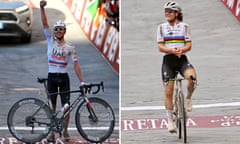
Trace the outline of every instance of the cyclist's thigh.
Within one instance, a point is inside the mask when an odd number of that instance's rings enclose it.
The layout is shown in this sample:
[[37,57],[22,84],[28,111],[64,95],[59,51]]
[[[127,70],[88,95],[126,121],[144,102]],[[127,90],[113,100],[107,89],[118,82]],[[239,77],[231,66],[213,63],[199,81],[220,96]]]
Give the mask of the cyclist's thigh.
[[162,67],[162,76],[163,84],[165,87],[165,94],[167,95],[171,95],[172,97],[173,93],[174,85],[174,80],[170,80],[173,79],[174,79],[176,75],[176,71],[172,69],[167,64],[163,64]]
[[167,79],[174,79],[176,75],[177,74],[176,69],[174,66],[176,62],[174,59],[174,57],[170,56],[164,56],[162,67],[162,80],[165,82],[169,80]]
[[180,67],[180,71],[181,75],[182,75],[186,78],[190,78],[190,76],[194,76],[192,77],[196,78],[196,71],[194,67],[188,60],[186,56],[184,55],[183,59],[181,60]]
[[68,74],[62,76],[62,80],[60,86],[61,84],[60,88],[60,92],[66,92],[64,93],[63,93],[60,95],[61,99],[61,104],[64,105],[66,103],[70,104],[70,93],[65,93],[68,91],[70,91],[70,83]]
[[58,91],[58,86],[55,80],[55,77],[51,76],[48,76],[47,87],[49,94],[51,94],[50,97],[52,104],[56,104],[57,98],[57,94],[53,94],[53,93],[57,93]]

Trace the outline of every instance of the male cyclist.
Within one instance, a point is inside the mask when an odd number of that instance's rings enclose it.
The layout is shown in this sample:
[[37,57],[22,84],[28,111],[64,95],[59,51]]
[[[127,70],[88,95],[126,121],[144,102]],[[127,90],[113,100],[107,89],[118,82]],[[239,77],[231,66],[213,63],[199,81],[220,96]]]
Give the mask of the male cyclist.
[[[157,37],[158,47],[160,52],[164,53],[162,67],[162,79],[165,85],[167,84],[165,88],[165,96],[164,101],[168,119],[168,131],[174,134],[177,130],[176,125],[173,118],[173,99],[174,81],[168,79],[174,79],[178,71],[184,77],[189,79],[191,76],[196,79],[196,72],[193,66],[189,62],[187,58],[186,53],[190,51],[192,46],[191,42],[190,33],[190,29],[188,24],[182,22],[183,17],[181,8],[179,4],[175,2],[169,1],[164,6],[166,22],[158,26],[157,33]],[[187,86],[188,92],[186,98],[186,109],[189,113],[192,109],[192,102],[191,97],[194,90],[194,84],[192,80],[189,80]]]
[[[76,53],[75,47],[66,42],[64,38],[66,31],[66,27],[65,23],[61,21],[57,21],[53,26],[53,37],[50,31],[50,30],[47,18],[44,7],[46,6],[46,2],[45,0],[41,0],[40,2],[41,18],[44,29],[44,33],[47,40],[47,44],[48,66],[48,81],[47,85],[49,93],[57,93],[58,91],[62,92],[66,91],[65,92],[70,90],[70,83],[68,74],[67,69],[69,59],[72,59],[73,63],[74,69],[79,80],[82,84],[83,80],[80,66],[78,62],[78,57]],[[63,138],[64,136],[65,140],[69,140],[68,126],[70,117],[70,115],[68,115],[65,120],[65,125],[63,133]],[[66,103],[70,105],[70,94],[68,93],[64,93],[60,95],[61,97],[61,103],[63,107]],[[53,94],[55,95],[51,95],[51,100],[54,112],[55,110],[56,112],[57,95],[58,94]],[[48,138],[48,142],[55,142],[55,137],[54,133],[51,133]]]

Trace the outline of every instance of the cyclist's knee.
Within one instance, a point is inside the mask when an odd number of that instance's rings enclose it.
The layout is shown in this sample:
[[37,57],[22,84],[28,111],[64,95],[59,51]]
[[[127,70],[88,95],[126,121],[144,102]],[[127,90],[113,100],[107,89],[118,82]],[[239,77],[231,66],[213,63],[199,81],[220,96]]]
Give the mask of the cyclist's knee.
[[184,73],[184,77],[188,79],[191,79],[192,76],[193,79],[197,79],[197,77],[196,72],[194,68],[190,68],[186,69]]

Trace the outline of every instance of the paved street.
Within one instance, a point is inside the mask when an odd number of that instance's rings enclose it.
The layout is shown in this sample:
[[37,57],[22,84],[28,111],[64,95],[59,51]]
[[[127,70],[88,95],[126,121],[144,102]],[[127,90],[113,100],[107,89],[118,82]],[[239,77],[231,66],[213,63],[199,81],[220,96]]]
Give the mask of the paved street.
[[[121,122],[129,122],[125,125],[122,125],[121,140],[121,144],[144,144],[148,143],[155,144],[180,144],[183,142],[174,135],[167,132],[165,120],[166,116],[163,105],[163,88],[161,80],[161,74],[162,54],[158,51],[156,39],[156,31],[159,24],[165,21],[163,7],[164,3],[169,0],[157,0],[141,1],[125,0],[121,1],[121,98],[119,98],[119,79],[117,74],[113,72],[110,67],[99,53],[86,38],[67,8],[63,5],[62,0],[57,0],[53,1],[49,1],[47,12],[49,19],[49,23],[52,24],[57,20],[62,19],[66,21],[68,29],[66,39],[76,46],[84,78],[86,82],[104,81],[105,85],[105,92],[100,94],[105,99],[113,106],[118,121],[119,100],[121,100]],[[197,71],[199,84],[193,96],[194,110],[187,115],[192,119],[188,128],[188,138],[189,144],[239,144],[240,122],[239,116],[240,88],[240,64],[239,57],[240,53],[239,46],[240,25],[236,19],[225,7],[220,0],[211,0],[211,2],[204,0],[196,0],[192,1],[184,0],[178,1],[183,9],[184,21],[190,25],[191,29],[193,45],[192,50],[188,55],[190,59]],[[16,42],[0,41],[0,84],[0,143],[13,143],[12,137],[7,130],[7,124],[6,120],[8,111],[14,102],[22,98],[29,97],[37,97],[43,100],[45,97],[39,95],[39,90],[43,87],[35,81],[37,77],[46,77],[47,67],[46,42],[43,35],[39,9],[35,7],[34,12],[34,26],[32,44],[19,44]],[[78,88],[79,83],[71,66],[69,67],[72,90]],[[109,144],[118,141],[119,132],[118,131],[119,125],[117,120],[116,129],[110,139]],[[79,141],[79,135],[76,130],[71,130],[71,135],[75,141],[75,137]],[[72,114],[70,127],[75,129],[74,112]],[[38,5],[39,0],[32,0],[35,5]],[[211,120],[211,124],[204,121]],[[152,122],[150,126],[147,121]],[[205,126],[200,126],[204,122]],[[9,139],[4,142],[4,138]]]
[[[19,44],[18,42],[10,41],[1,41],[0,46],[0,102],[1,100],[0,107],[1,108],[0,115],[0,140],[3,140],[3,137],[11,139],[12,137],[7,129],[7,114],[11,106],[17,101],[26,97],[34,97],[42,99],[46,97],[38,95],[43,86],[37,82],[37,77],[47,77],[47,44],[44,36],[40,19],[40,11],[38,8],[39,0],[31,0],[36,7],[33,12],[34,17],[33,26],[33,33],[32,42],[29,44]],[[54,22],[60,19],[66,21],[67,27],[66,40],[76,46],[77,51],[79,58],[79,62],[81,66],[84,79],[85,82],[95,82],[104,81],[105,88],[105,92],[101,92],[97,95],[109,102],[112,106],[114,110],[116,118],[116,125],[115,130],[111,137],[115,142],[118,141],[119,134],[118,130],[119,126],[118,122],[119,116],[119,77],[106,62],[97,49],[90,43],[69,11],[62,1],[63,0],[57,0],[53,1],[48,1],[48,5],[46,10],[50,26],[52,26]],[[72,89],[78,89],[79,84],[80,84],[73,69],[73,67],[70,63],[69,68],[69,72]],[[76,130],[75,121],[75,111],[71,115],[70,129],[71,127],[70,133],[74,139],[81,138]],[[111,143],[110,139],[109,143]]]
[[[122,131],[121,136],[121,142],[124,144],[143,144],[147,143],[156,144],[168,144],[183,143],[177,137],[167,132],[166,128],[160,129],[151,129],[145,125],[144,121],[140,121],[147,119],[157,119],[166,118],[165,110],[160,107],[164,105],[163,98],[163,86],[161,82],[161,74],[162,54],[158,51],[156,39],[156,31],[159,24],[165,21],[163,5],[167,0],[157,1],[159,0],[150,0],[148,1],[122,1],[121,30],[121,55],[122,63],[121,84],[121,117],[122,121],[131,119],[131,122],[139,122],[144,129],[132,131],[130,130]],[[197,71],[199,84],[193,96],[193,101],[194,107],[210,105],[207,107],[196,108],[189,114],[189,117],[195,117],[199,116],[203,117],[214,116],[239,115],[239,105],[233,106],[233,102],[240,102],[240,85],[239,87],[240,79],[239,74],[240,70],[239,53],[239,44],[240,26],[238,22],[219,0],[205,1],[199,0],[191,1],[183,0],[179,2],[183,9],[184,21],[190,25],[191,29],[193,45],[192,50],[188,55],[190,59]],[[210,128],[211,126],[203,128],[188,128],[189,143],[194,144],[201,144],[205,143],[212,144],[235,144],[239,143],[239,135],[240,129],[238,123],[240,121],[238,117],[237,121],[233,127],[226,127]],[[219,104],[217,107],[213,107],[215,104]],[[222,105],[227,104],[227,106]]]

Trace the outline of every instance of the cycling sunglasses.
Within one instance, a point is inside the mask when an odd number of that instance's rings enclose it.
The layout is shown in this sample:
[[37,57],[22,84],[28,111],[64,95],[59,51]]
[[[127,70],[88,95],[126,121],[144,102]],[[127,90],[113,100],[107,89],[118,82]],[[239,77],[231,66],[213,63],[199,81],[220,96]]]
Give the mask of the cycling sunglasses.
[[54,31],[64,31],[66,29],[63,27],[56,27],[55,26]]
[[165,13],[175,13],[176,11],[171,9],[167,9],[169,8],[165,9]]

